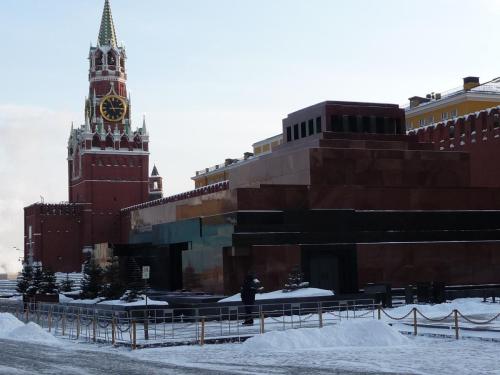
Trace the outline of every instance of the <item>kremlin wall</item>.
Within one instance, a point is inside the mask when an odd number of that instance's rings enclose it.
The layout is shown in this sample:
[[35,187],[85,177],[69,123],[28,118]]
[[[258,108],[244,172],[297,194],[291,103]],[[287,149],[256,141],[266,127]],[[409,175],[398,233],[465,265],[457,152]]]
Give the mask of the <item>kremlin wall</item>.
[[[130,119],[130,101],[127,95],[124,48],[117,45],[111,10],[106,0],[97,45],[90,48],[89,93],[85,106],[86,122],[71,131],[68,146],[68,177],[69,203],[56,205],[37,203],[25,208],[25,258],[63,272],[80,271],[85,258],[95,256],[96,248],[105,244],[124,266],[133,257],[138,266],[151,266],[151,286],[160,289],[230,294],[238,291],[246,273],[253,269],[268,290],[280,289],[290,270],[298,264],[312,287],[332,289],[337,293],[353,293],[369,283],[388,283],[395,287],[422,282],[442,282],[448,285],[498,283],[500,262],[500,170],[493,161],[500,157],[500,109],[487,107],[496,93],[489,92],[483,108],[476,112],[418,128],[406,129],[408,110],[394,104],[327,101],[297,110],[283,119],[280,134],[254,144],[254,151],[239,159],[228,159],[222,164],[198,171],[194,177],[195,190],[162,198],[162,180],[156,167],[149,176],[149,137],[145,122],[134,131]],[[435,95],[423,101],[434,107],[449,97]],[[467,101],[467,92],[479,85],[463,87]]]

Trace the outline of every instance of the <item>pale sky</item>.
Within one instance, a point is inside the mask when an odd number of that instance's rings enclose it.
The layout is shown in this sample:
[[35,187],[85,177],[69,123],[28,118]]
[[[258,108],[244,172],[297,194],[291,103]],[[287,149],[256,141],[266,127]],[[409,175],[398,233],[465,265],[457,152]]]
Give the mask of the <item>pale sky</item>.
[[[417,2],[400,0],[355,1],[317,0],[198,0],[110,0],[119,41],[126,45],[128,57],[128,87],[132,95],[133,119],[138,126],[142,115],[146,114],[151,143],[150,164],[156,163],[168,195],[192,189],[193,172],[250,151],[252,143],[280,132],[282,119],[290,112],[324,100],[354,100],[404,104],[410,96],[442,91],[459,86],[464,76],[479,75],[481,82],[500,76],[500,0],[421,0]],[[104,0],[0,0],[0,34],[2,38],[0,65],[0,129],[3,139],[0,143],[0,268],[14,269],[19,253],[13,247],[23,248],[23,207],[44,198],[46,202],[67,201],[66,148],[71,121],[78,125],[83,122],[84,98],[88,91],[87,56],[90,43],[95,44]]]

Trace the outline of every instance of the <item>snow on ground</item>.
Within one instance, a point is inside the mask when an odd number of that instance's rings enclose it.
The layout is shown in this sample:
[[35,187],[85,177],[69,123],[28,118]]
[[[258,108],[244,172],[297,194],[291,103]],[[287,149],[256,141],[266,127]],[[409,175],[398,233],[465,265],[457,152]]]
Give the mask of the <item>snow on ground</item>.
[[431,305],[425,304],[411,304],[386,310],[391,315],[398,317],[405,315],[414,308],[417,308],[423,314],[432,318],[437,318],[445,316],[452,312],[455,308],[464,315],[495,314],[500,313],[500,303],[484,303],[482,298],[464,298],[460,299],[456,299],[446,303]]
[[47,332],[38,325],[32,322],[25,324],[11,314],[5,313],[0,313],[0,338],[22,341],[36,342],[46,344],[55,344],[59,343],[59,340],[51,334]]
[[376,346],[380,347],[385,346],[408,345],[410,341],[408,337],[404,336],[386,323],[376,320],[356,320],[346,321],[336,325],[321,328],[295,329],[284,331],[275,331],[255,336],[244,342],[243,347],[251,351],[270,350],[282,350],[305,349],[334,347],[345,346]]
[[[327,290],[315,288],[302,288],[294,291],[286,292],[286,293],[281,290],[258,294],[256,294],[256,300],[281,299],[299,298],[310,297],[320,297],[333,296],[334,294],[331,290]],[[231,296],[220,300],[217,302],[241,302],[241,297],[240,293]]]
[[[267,344],[265,340],[252,343],[251,339],[245,344],[231,344],[145,349],[121,352],[138,360],[155,361],[176,365],[183,365],[230,373],[251,374],[287,374],[291,373],[318,374],[344,373],[349,374],[426,374],[430,375],[491,374],[500,374],[496,365],[500,346],[496,343],[465,340],[432,339],[421,337],[405,337],[379,322],[374,326],[364,325],[366,321],[354,322],[342,321],[332,338],[322,337],[319,344],[313,340],[318,337],[318,333],[307,333],[320,330],[308,328],[284,332],[286,334],[277,340],[274,331],[259,337],[268,338],[271,344]],[[294,343],[286,340],[305,340],[304,342]]]
[[[104,300],[103,298],[87,299],[75,299],[67,298],[69,299],[61,302],[66,302],[70,304],[94,305],[96,304],[100,305],[115,306],[146,306],[146,299],[140,299],[136,301],[132,302],[128,302],[120,300]],[[148,298],[147,301],[148,306],[166,306],[169,304],[165,301],[159,301]]]

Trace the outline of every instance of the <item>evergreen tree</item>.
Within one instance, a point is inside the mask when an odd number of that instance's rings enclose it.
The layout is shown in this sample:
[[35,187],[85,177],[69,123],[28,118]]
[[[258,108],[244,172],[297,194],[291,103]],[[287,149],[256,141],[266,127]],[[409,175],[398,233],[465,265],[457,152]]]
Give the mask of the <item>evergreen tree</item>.
[[102,296],[108,299],[119,299],[124,294],[125,290],[125,286],[120,276],[120,270],[119,261],[118,257],[113,257],[112,261],[109,264],[104,271],[104,279],[105,283],[102,292]]
[[83,278],[81,284],[81,297],[88,299],[92,299],[96,298],[101,294],[102,286],[102,268],[90,259],[85,262],[83,273]]
[[32,281],[30,286],[28,289],[28,295],[32,295],[39,294],[43,283],[43,279],[44,277],[42,267],[38,265],[34,267]]
[[56,283],[56,277],[54,273],[51,269],[43,267],[42,272],[42,281],[40,285],[39,293],[48,295],[49,294],[56,294],[58,293],[58,289]]
[[285,283],[285,287],[282,292],[290,292],[298,289],[305,288],[309,287],[309,282],[304,282],[303,279],[304,275],[303,274],[298,266],[297,266],[292,269],[288,276],[287,282]]
[[29,264],[25,263],[22,270],[21,276],[18,280],[17,284],[17,288],[16,288],[18,292],[24,295],[28,294],[28,290],[29,290],[32,283],[33,277],[33,269]]
[[59,290],[62,292],[71,292],[73,288],[74,285],[74,281],[70,279],[69,280],[69,275],[67,272],[66,277],[66,278],[59,283]]
[[132,302],[137,301],[144,292],[144,282],[142,279],[142,274],[141,269],[133,257],[129,257],[127,264],[128,272],[128,278],[127,289],[122,299],[127,302]]

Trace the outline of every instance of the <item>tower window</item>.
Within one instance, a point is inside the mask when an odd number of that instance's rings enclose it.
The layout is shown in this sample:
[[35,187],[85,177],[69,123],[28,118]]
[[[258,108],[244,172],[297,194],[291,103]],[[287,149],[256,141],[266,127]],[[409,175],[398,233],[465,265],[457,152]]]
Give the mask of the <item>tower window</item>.
[[107,57],[107,61],[108,65],[116,65],[116,58],[113,52],[109,51]]

